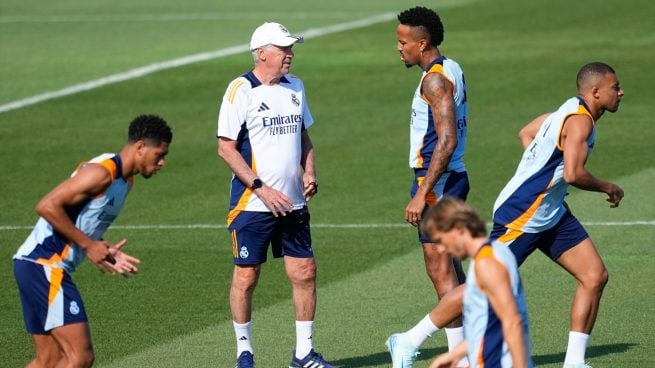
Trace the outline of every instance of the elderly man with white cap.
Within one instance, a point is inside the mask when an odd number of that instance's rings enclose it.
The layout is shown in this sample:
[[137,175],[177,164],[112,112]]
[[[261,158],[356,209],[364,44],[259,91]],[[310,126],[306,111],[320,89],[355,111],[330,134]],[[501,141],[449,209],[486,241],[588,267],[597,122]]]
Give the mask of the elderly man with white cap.
[[232,252],[234,268],[230,294],[230,302],[237,345],[237,368],[254,367],[254,357],[251,335],[252,296],[258,281],[262,264],[266,262],[269,244],[274,258],[283,257],[287,276],[291,284],[296,321],[296,346],[292,353],[290,367],[332,368],[313,348],[313,323],[316,307],[316,269],[310,233],[310,219],[307,203],[318,191],[313,145],[307,130],[314,122],[308,106],[302,81],[289,73],[294,54],[292,46],[302,41],[302,37],[292,36],[284,26],[273,22],[261,24],[252,35],[250,46],[255,64],[253,69],[232,81],[228,86],[221,104],[218,120],[218,154],[233,172],[227,222],[232,241]]

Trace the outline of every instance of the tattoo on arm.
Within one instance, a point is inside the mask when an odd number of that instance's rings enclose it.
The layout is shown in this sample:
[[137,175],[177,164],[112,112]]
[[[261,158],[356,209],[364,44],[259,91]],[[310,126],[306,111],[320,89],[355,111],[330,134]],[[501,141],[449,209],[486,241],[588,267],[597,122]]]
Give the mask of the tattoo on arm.
[[422,92],[431,107],[436,131],[438,139],[429,167],[424,180],[424,185],[430,190],[432,189],[442,174],[446,170],[457,145],[457,138],[455,108],[453,84],[443,76],[437,73],[432,73],[424,78],[422,86]]

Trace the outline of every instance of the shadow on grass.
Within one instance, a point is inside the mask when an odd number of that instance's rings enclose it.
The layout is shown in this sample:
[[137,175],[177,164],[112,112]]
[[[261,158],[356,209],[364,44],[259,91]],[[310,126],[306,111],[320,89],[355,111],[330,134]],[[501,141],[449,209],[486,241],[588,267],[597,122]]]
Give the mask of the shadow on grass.
[[[363,356],[359,356],[337,360],[330,360],[330,363],[336,366],[347,368],[358,368],[382,365],[386,367],[391,365],[391,359],[390,354],[386,351]],[[432,360],[438,355],[447,351],[447,348],[433,348],[421,349],[421,354],[418,356],[417,361]]]
[[[358,368],[382,365],[388,365],[392,362],[389,353],[385,351],[364,356],[360,356],[331,361],[330,363],[337,366],[346,368]],[[625,353],[633,347],[639,345],[634,343],[621,343],[619,344],[610,344],[588,347],[586,354],[586,358],[592,358],[610,354]],[[552,354],[533,356],[533,360],[536,366],[547,364],[563,363],[565,355],[565,353]],[[436,348],[422,349],[421,353],[418,357],[417,361],[424,361],[433,359],[438,355],[448,350],[444,347],[442,348]]]
[[[617,344],[608,344],[588,347],[586,351],[586,358],[599,357],[605,355],[619,353],[625,353],[631,348],[639,344],[634,343],[621,343]],[[533,356],[534,365],[539,365],[557,363],[564,363],[565,353],[555,353],[557,354],[552,354]]]

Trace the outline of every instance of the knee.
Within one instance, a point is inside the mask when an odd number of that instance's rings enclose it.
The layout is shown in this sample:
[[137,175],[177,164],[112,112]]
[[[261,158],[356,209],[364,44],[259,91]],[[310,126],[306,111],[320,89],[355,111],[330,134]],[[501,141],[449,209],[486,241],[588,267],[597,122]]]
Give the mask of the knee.
[[438,262],[436,261],[426,259],[425,267],[428,275],[433,282],[443,283],[444,282],[451,282],[458,277],[451,263]]
[[313,262],[307,262],[298,267],[294,267],[294,269],[289,271],[288,275],[290,280],[294,283],[309,283],[313,282],[316,278],[317,268],[316,264]]
[[582,280],[582,284],[587,288],[593,290],[602,291],[608,282],[609,278],[608,272],[606,268],[602,267],[603,268],[585,275],[587,276]]
[[250,291],[254,289],[257,283],[259,277],[260,271],[260,267],[236,267],[234,273],[232,283],[232,288],[244,291]]
[[79,367],[82,368],[87,368],[92,366],[95,360],[95,355],[93,351],[92,350],[88,350],[86,351],[80,355]]
[[609,274],[608,272],[604,267],[603,270],[600,275],[598,281],[599,284],[601,288],[604,288],[607,283],[608,283],[609,279]]

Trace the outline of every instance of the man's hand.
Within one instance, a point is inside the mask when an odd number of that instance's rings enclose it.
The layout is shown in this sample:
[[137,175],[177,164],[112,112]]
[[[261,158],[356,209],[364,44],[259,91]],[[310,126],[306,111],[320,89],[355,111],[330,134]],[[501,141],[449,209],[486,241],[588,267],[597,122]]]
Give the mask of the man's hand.
[[424,210],[426,205],[426,201],[424,197],[420,195],[415,195],[409,203],[406,208],[405,213],[405,220],[409,223],[416,227],[421,222],[423,210]]
[[607,191],[608,198],[605,200],[610,203],[610,208],[615,208],[619,206],[620,202],[624,196],[624,192],[622,188],[616,184],[610,183],[610,190]]
[[305,173],[303,176],[304,196],[306,201],[310,201],[313,197],[313,196],[317,194],[318,190],[318,184],[314,175],[310,175]]
[[254,192],[259,198],[267,207],[275,217],[284,216],[293,210],[293,202],[285,195],[281,192],[275,189],[264,184],[261,188],[255,189]]
[[127,277],[130,273],[135,274],[139,272],[137,267],[141,262],[140,260],[123,252],[121,249],[127,242],[126,238],[122,240],[109,248],[109,251],[111,256],[111,260],[107,260],[102,264],[112,275],[119,274]]
[[112,255],[108,249],[113,245],[105,241],[99,240],[101,241],[94,241],[84,248],[86,253],[87,258],[102,272],[109,271],[111,270],[105,264],[110,264],[114,262]]

